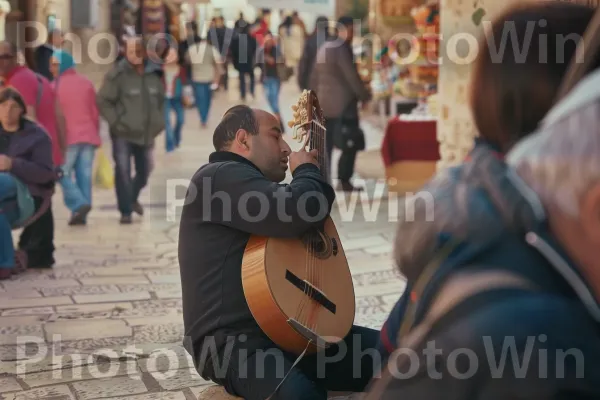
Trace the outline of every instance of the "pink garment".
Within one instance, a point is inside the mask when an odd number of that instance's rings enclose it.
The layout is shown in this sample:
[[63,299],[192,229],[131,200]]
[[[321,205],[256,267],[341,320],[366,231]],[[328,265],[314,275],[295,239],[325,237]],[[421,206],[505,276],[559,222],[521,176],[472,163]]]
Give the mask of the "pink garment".
[[66,139],[67,145],[82,144],[89,144],[97,146],[101,146],[99,112],[97,106],[95,88],[91,81],[84,76],[78,73],[73,69],[69,69],[59,76],[58,80],[53,83],[56,93],[57,99],[60,105],[64,115],[66,123]]
[[[57,123],[55,111],[55,94],[51,84],[45,77],[37,75],[33,71],[28,68],[21,66],[17,66],[6,78],[7,84],[20,92],[27,106],[35,108],[38,123],[45,129],[51,138],[53,150],[53,162],[58,166],[64,163],[63,157],[58,140]],[[37,103],[39,84],[38,76],[42,82],[42,92],[39,104]]]

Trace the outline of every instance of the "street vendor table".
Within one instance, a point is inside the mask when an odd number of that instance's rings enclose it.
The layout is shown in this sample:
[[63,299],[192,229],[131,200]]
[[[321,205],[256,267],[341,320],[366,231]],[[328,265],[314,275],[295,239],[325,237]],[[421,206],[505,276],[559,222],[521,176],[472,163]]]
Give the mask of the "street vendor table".
[[437,123],[435,119],[418,119],[414,120],[410,117],[394,117],[388,122],[381,148],[381,153],[387,174],[389,190],[401,192],[418,188],[428,181],[435,174],[436,164],[440,157],[436,131]]

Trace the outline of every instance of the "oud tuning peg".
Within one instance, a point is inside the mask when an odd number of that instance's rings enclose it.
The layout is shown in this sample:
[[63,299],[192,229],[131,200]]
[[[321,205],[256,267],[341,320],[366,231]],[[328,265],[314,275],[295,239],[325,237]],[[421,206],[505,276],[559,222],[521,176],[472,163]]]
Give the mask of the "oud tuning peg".
[[297,136],[297,131],[294,130],[292,134],[292,138],[293,140],[297,140],[298,134]]
[[298,106],[296,105],[292,105],[291,108],[293,111],[297,111],[298,110]]
[[290,120],[288,123],[288,127],[293,128],[296,124],[297,123],[293,120]]

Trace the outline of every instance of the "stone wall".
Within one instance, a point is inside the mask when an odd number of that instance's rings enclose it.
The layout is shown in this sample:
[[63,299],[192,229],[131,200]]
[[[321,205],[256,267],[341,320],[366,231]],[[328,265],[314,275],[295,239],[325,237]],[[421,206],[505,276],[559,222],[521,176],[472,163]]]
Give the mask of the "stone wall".
[[[483,25],[476,26],[473,19],[478,16],[475,11],[484,12],[483,20],[491,20],[504,9],[515,4],[518,0],[441,0],[441,30],[445,48],[451,50],[458,47],[460,56],[465,59],[465,64],[461,65],[450,61],[447,53],[440,69],[439,85],[441,113],[438,124],[438,140],[440,144],[441,161],[437,167],[442,168],[461,162],[472,147],[474,137],[478,134],[475,130],[468,104],[468,88],[471,69],[467,58],[462,50],[466,47],[466,40],[461,40],[458,46],[451,40],[452,35],[467,34],[478,36],[482,33]],[[570,2],[586,4],[597,7],[599,0],[561,0]],[[475,47],[473,42],[470,46]]]
[[[479,14],[485,13],[482,20],[490,20],[503,9],[517,2],[517,0],[477,0],[473,1],[457,0],[441,0],[441,29],[445,51],[440,69],[439,83],[440,103],[440,113],[438,125],[438,137],[441,159],[439,163],[439,168],[443,168],[462,161],[472,146],[476,134],[468,104],[468,88],[471,68],[470,62],[475,54],[475,43],[467,43],[467,36],[476,38],[482,34],[483,26],[474,22],[475,12],[480,9]],[[471,48],[472,56],[468,55],[467,48]],[[458,63],[453,60],[465,60]]]

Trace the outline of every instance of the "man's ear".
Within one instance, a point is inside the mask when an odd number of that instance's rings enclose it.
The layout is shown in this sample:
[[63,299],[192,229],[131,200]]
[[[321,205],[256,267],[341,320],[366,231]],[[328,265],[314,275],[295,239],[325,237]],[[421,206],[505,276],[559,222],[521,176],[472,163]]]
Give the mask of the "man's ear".
[[587,237],[595,243],[600,244],[600,184],[595,184],[584,196],[581,202],[580,213],[580,222]]
[[249,133],[244,129],[238,129],[235,136],[235,139],[234,139],[238,146],[247,150],[249,150],[250,146],[249,141],[250,140]]

